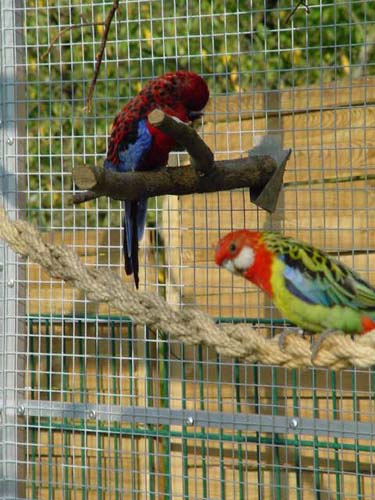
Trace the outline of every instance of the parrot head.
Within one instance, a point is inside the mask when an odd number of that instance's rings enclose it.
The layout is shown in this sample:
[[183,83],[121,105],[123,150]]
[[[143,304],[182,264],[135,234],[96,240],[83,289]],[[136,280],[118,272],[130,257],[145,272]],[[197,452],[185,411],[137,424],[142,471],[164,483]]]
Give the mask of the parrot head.
[[203,114],[202,111],[206,104],[209,98],[209,92],[208,87],[204,79],[196,73],[188,71],[179,71],[170,74],[177,78],[181,94],[181,100],[188,111],[189,118],[193,121],[198,118]]
[[215,249],[215,261],[217,265],[226,269],[236,275],[243,275],[251,269],[254,264],[257,252],[258,243],[260,235],[258,232],[245,230],[237,230],[226,235],[219,241]]

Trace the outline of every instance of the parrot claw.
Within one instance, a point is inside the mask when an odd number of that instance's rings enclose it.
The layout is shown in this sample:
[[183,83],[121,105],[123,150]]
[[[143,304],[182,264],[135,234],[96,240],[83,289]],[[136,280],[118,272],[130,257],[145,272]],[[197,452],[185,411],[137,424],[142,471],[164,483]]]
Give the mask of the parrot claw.
[[286,348],[289,341],[292,340],[292,337],[301,336],[305,335],[302,329],[293,330],[289,329],[284,329],[278,337],[278,343],[280,350],[284,350]]
[[333,329],[328,329],[319,334],[317,340],[312,344],[311,351],[311,359],[314,363],[314,360],[317,356],[324,342],[331,337],[338,334],[337,330]]

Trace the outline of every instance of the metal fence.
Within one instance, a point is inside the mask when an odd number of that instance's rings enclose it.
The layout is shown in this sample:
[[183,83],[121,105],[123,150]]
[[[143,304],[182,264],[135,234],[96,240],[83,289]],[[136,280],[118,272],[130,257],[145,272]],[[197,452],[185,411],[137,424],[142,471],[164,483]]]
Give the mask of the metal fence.
[[[152,0],[122,2],[111,27],[90,115],[85,110],[87,93],[103,31],[103,22],[112,3],[66,0],[0,0],[1,49],[0,170],[1,201],[12,218],[25,217],[51,241],[71,246],[87,264],[123,272],[121,252],[121,204],[104,198],[73,207],[71,170],[84,162],[102,164],[115,112],[151,78],[170,70],[190,68],[207,80],[212,95],[200,132],[218,159],[242,157],[263,135],[276,135],[285,147],[294,150],[286,170],[284,189],[276,212],[272,217],[250,204],[248,191],[164,198],[153,201],[141,251],[141,289],[162,295],[181,308],[196,305],[222,322],[248,321],[271,336],[286,325],[269,302],[253,287],[216,269],[210,245],[231,228],[271,227],[313,243],[352,266],[368,280],[375,282],[375,10],[369,1],[311,2],[226,0],[222,1]],[[0,244],[0,369],[1,405],[0,442],[0,494],[1,498],[98,499],[142,498],[229,499],[259,498],[326,499],[374,498],[375,407],[373,370],[295,370],[247,364],[221,357],[206,347],[187,347],[169,339],[167,333],[138,327],[105,306],[92,305],[78,292],[48,276],[42,269],[17,257],[7,246]],[[184,163],[187,155],[175,152],[170,159],[173,164]]]

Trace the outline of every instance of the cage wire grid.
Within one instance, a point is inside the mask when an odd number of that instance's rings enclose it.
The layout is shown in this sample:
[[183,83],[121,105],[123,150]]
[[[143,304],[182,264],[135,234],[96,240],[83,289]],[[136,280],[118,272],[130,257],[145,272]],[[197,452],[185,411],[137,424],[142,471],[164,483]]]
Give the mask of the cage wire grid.
[[[72,246],[86,264],[123,273],[121,250],[121,204],[105,198],[73,207],[71,169],[84,163],[102,164],[114,115],[152,77],[178,69],[192,69],[207,79],[212,98],[198,131],[220,159],[243,157],[262,136],[273,134],[281,138],[284,148],[293,148],[278,209],[272,217],[250,204],[248,191],[150,199],[148,225],[141,249],[141,289],[164,296],[171,303],[185,308],[194,304],[222,322],[250,321],[262,333],[277,334],[287,323],[254,287],[215,268],[211,245],[225,232],[237,228],[273,228],[311,243],[338,257],[375,284],[374,193],[375,12],[370,2],[352,1],[300,3],[281,0],[277,2],[153,0],[123,2],[112,23],[90,115],[83,110],[104,26],[97,24],[68,30],[72,25],[103,22],[112,3],[59,0],[2,0],[0,6],[2,67],[0,133],[2,202],[12,218],[23,217],[38,227],[48,241]],[[92,499],[152,498],[217,499],[327,499],[374,498],[374,371],[357,369],[334,372],[317,368],[303,371],[249,364],[223,358],[204,346],[187,347],[169,339],[166,333],[135,326],[115,311],[89,303],[82,294],[51,278],[41,269],[20,259],[1,243],[1,351],[0,491],[3,498]],[[170,156],[170,165],[186,164],[187,156],[178,151]],[[49,53],[43,56],[59,31],[66,28]]]

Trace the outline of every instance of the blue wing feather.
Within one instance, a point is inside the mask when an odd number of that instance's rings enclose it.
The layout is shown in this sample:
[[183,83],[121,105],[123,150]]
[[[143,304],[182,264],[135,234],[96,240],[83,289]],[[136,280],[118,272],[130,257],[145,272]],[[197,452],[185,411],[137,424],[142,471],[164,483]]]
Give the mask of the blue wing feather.
[[[293,294],[305,302],[311,304],[320,304],[329,307],[333,305],[332,301],[327,294],[327,285],[320,280],[313,279],[296,268],[292,268],[286,264],[283,275],[284,276],[286,288]],[[278,257],[283,261],[282,256]]]
[[105,160],[104,167],[121,172],[126,172],[139,170],[142,164],[143,157],[150,151],[152,144],[152,137],[150,132],[147,127],[146,120],[139,120],[137,134],[135,142],[128,144],[124,150],[118,152],[119,163],[114,165],[110,160]]

